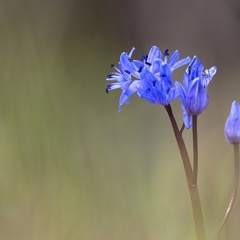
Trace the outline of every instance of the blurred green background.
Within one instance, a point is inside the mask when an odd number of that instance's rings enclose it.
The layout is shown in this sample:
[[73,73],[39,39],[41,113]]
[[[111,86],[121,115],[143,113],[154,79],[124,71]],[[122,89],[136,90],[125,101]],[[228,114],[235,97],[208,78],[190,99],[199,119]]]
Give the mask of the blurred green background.
[[[208,237],[213,235],[220,223],[230,196],[233,177],[233,160],[232,148],[224,141],[223,128],[233,100],[240,100],[239,44],[240,40],[239,15],[240,5],[238,1],[201,1],[189,0],[179,1],[135,0],[131,1],[103,0],[79,0],[40,1],[34,0],[1,0],[0,5],[0,221],[0,240],[150,240],[195,239],[195,235],[189,195],[182,165],[169,121],[163,108],[132,96],[131,104],[123,107],[123,111],[119,114],[117,109],[120,90],[105,94],[106,76],[111,70],[110,63],[117,64],[121,52],[130,50],[133,46],[137,48],[134,57],[138,58],[142,52],[146,53],[153,44],[164,50],[169,47],[171,53],[177,48],[183,57],[197,55],[204,63],[207,68],[217,64],[219,70],[210,85],[210,103],[208,109],[199,117],[199,154],[200,160],[199,187]],[[222,239],[238,239],[239,233],[240,199],[227,228],[223,230]],[[173,105],[179,124],[182,122],[180,105],[177,100]],[[186,130],[184,136],[191,152],[191,132]]]

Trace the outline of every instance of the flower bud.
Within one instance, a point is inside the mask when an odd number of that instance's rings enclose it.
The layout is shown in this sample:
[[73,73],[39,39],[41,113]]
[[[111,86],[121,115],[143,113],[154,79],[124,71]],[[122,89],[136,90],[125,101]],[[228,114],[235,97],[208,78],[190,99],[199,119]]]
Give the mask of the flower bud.
[[192,124],[192,116],[201,114],[207,107],[209,102],[208,85],[212,79],[215,74],[217,70],[216,66],[211,67],[209,70],[207,68],[204,72],[204,67],[202,63],[198,61],[198,57],[194,56],[185,73],[183,77],[183,85],[177,82],[175,83],[179,92],[179,97],[181,101],[182,105],[183,113],[183,117],[184,123],[186,128],[190,128]]
[[232,105],[231,106],[230,114],[227,119],[224,130],[225,137],[227,142],[231,144],[238,143],[240,143],[240,106],[237,101],[233,101]]

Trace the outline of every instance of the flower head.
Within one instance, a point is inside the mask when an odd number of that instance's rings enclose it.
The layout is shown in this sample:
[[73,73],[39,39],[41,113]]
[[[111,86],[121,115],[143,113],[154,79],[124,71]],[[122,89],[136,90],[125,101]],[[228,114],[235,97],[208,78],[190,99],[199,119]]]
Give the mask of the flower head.
[[142,61],[132,59],[131,56],[134,50],[134,47],[129,54],[123,52],[120,57],[119,67],[114,67],[116,71],[109,74],[107,78],[108,81],[118,81],[107,85],[106,92],[119,88],[123,89],[119,101],[119,111],[121,111],[122,105],[125,103],[129,103],[129,97],[133,95],[136,92],[140,98],[143,98],[152,103],[157,104],[168,105],[172,101],[178,96],[178,92],[175,87],[172,83],[172,72],[176,69],[190,62],[191,59],[188,57],[178,61],[179,57],[179,52],[176,50],[168,61],[169,54],[167,49],[164,53],[164,57],[162,60],[162,53],[158,47],[153,46],[150,50],[148,55],[142,55]]
[[115,68],[116,72],[109,73],[106,80],[109,81],[118,81],[107,85],[106,90],[107,93],[115,89],[121,88],[122,90],[122,94],[120,95],[119,104],[119,111],[121,111],[121,108],[124,103],[129,103],[129,102],[128,98],[132,95],[137,91],[137,86],[139,83],[138,81],[134,81],[133,82],[132,77],[139,78],[139,74],[137,65],[131,58],[131,56],[135,48],[132,48],[131,52],[128,54],[125,52],[121,53],[119,65],[117,68],[115,65],[110,65]]
[[202,62],[198,62],[198,60],[195,55],[185,72],[183,78],[183,85],[177,82],[176,83],[179,93],[179,97],[181,101],[182,105],[183,113],[183,118],[186,128],[190,128],[192,124],[192,115],[198,115],[204,111],[208,105],[209,101],[208,89],[208,85],[212,78],[215,74],[217,69],[215,66],[209,69],[204,71],[204,67]]
[[141,73],[142,79],[144,79],[143,83],[139,86],[138,91],[139,96],[154,104],[169,105],[178,95],[177,89],[175,87],[172,83],[171,77],[172,73],[167,63],[162,63],[160,67],[159,71],[157,75],[152,74],[146,67]]
[[224,130],[225,137],[228,143],[232,144],[235,143],[240,143],[240,106],[237,101],[233,101],[232,105],[231,106],[230,114],[227,119]]

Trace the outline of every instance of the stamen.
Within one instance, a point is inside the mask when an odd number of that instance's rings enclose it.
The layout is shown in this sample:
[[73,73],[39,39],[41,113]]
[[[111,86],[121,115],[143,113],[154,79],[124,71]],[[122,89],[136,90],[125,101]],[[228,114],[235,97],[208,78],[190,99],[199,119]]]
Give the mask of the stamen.
[[110,67],[115,67],[115,65],[113,64],[111,64]]
[[125,70],[126,73],[130,74],[130,71],[129,70]]
[[166,49],[164,53],[165,58],[167,56],[169,56],[169,49]]
[[140,74],[143,68],[143,66],[141,66],[138,71]]
[[148,57],[148,55],[144,55],[144,53],[142,53],[141,56],[142,61],[145,60],[146,61]]
[[111,89],[111,85],[107,85],[105,90],[107,94],[108,93],[111,91],[110,87]]
[[148,62],[145,62],[146,65],[151,66],[152,64]]
[[167,64],[167,58],[169,55],[169,50],[167,48],[164,53],[164,57],[165,55],[164,60]]

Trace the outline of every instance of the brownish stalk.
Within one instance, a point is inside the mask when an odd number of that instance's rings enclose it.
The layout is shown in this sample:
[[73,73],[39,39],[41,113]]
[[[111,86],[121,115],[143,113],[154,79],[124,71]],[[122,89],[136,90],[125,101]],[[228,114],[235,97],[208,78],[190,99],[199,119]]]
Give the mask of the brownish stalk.
[[203,218],[199,194],[197,186],[192,185],[193,175],[193,173],[188,153],[181,133],[179,129],[173,114],[172,109],[170,105],[166,105],[165,108],[167,112],[171,122],[174,133],[178,146],[182,160],[187,180],[191,201],[196,232],[197,240],[204,240],[206,239]]
[[197,115],[193,115],[192,117],[193,121],[192,129],[193,145],[193,177],[192,184],[193,186],[197,186],[198,169],[198,144],[197,127]]
[[233,145],[234,149],[234,159],[235,165],[234,180],[233,189],[231,197],[225,214],[218,231],[214,239],[218,239],[220,235],[220,233],[226,222],[232,210],[236,197],[238,187],[239,177],[239,145],[238,143],[234,143]]

